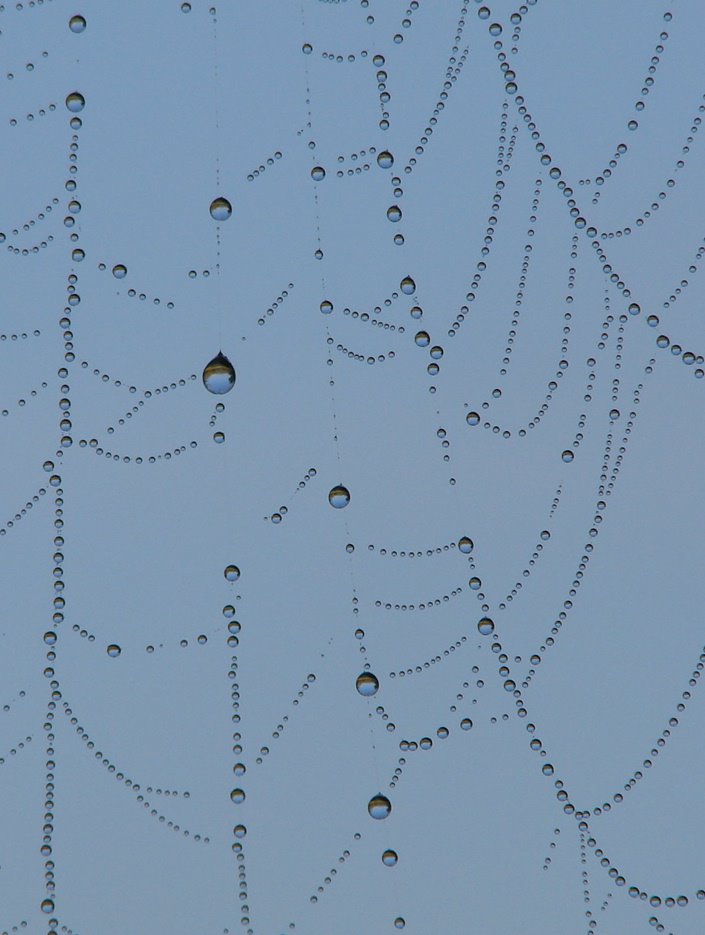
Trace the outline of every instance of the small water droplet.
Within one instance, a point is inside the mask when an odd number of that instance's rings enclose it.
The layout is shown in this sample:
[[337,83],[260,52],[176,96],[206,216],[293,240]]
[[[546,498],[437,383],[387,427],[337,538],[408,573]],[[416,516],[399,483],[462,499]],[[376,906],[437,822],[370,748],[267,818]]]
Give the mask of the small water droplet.
[[358,692],[362,695],[368,697],[375,695],[377,693],[379,686],[379,682],[376,676],[369,672],[364,672],[356,678],[356,687]]
[[230,794],[231,801],[237,804],[241,803],[245,800],[246,796],[244,790],[238,788],[232,790]]
[[464,536],[459,539],[458,544],[458,549],[462,552],[466,554],[470,553],[472,550],[474,545],[472,540],[468,536]]
[[116,644],[110,644],[107,648],[107,654],[112,658],[117,658],[121,653],[121,647]]
[[573,461],[574,457],[574,453],[569,450],[564,450],[561,455],[563,462],[569,463]]
[[224,576],[228,582],[232,582],[236,581],[240,576],[240,569],[235,565],[228,565],[224,570]]
[[400,284],[400,288],[403,293],[407,295],[411,295],[415,293],[416,287],[415,281],[408,275],[401,280]]
[[405,920],[401,917],[397,917],[394,921],[395,928],[399,929],[403,929],[405,926]]
[[76,14],[70,18],[69,23],[69,27],[72,32],[77,34],[81,33],[85,30],[86,26],[86,20],[81,14]]
[[333,304],[328,300],[323,300],[320,304],[320,311],[324,314],[330,314],[333,310]]
[[46,898],[41,903],[41,911],[48,914],[54,912],[54,903],[52,899]]
[[347,488],[339,484],[331,489],[328,496],[329,502],[335,509],[341,509],[347,506],[350,501],[350,494]]
[[381,794],[377,794],[368,802],[368,811],[371,817],[375,819],[380,820],[387,818],[391,812],[392,808],[390,800]]
[[377,162],[380,167],[385,169],[393,167],[394,162],[394,158],[391,152],[384,150],[379,153],[377,157]]
[[383,852],[382,857],[382,861],[385,866],[395,866],[398,861],[398,856],[396,852],[392,849],[388,849]]
[[314,181],[320,181],[324,179],[326,174],[325,169],[320,166],[315,166],[311,171],[311,176]]
[[209,209],[212,218],[219,222],[227,220],[232,215],[232,206],[228,199],[221,196],[219,196],[212,201]]
[[391,222],[395,223],[399,221],[402,216],[402,212],[398,205],[391,205],[387,210],[387,217]]
[[121,264],[116,264],[112,269],[112,273],[115,278],[120,279],[124,278],[127,274],[127,269],[125,265]]
[[215,394],[223,394],[229,392],[235,384],[236,376],[234,368],[229,359],[220,350],[217,355],[208,363],[204,369],[202,378],[205,386],[208,391]]
[[417,346],[421,347],[425,347],[429,345],[430,341],[430,335],[425,331],[418,331],[414,339]]

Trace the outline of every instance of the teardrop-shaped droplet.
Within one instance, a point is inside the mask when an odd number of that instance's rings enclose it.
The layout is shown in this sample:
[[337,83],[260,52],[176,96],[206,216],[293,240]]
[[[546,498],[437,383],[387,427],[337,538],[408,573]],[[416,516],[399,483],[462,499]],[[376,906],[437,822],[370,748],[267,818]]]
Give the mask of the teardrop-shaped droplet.
[[65,102],[68,110],[73,113],[77,113],[83,110],[85,103],[85,99],[81,93],[74,91],[67,96]]
[[410,276],[406,276],[401,280],[400,284],[400,288],[403,293],[407,295],[411,295],[415,292],[416,286],[415,282]]
[[368,697],[375,695],[379,688],[379,682],[376,676],[370,672],[363,672],[356,678],[356,687],[358,692],[362,695]]
[[381,794],[377,794],[368,802],[368,811],[371,817],[375,819],[380,820],[387,818],[391,812],[392,808],[390,800]]
[[341,509],[347,506],[350,501],[350,494],[347,488],[339,484],[331,489],[328,496],[329,502],[334,508]]
[[220,350],[217,355],[208,363],[204,369],[202,379],[205,386],[208,391],[215,394],[224,394],[230,391],[235,383],[236,377],[235,370],[229,359]]
[[217,221],[225,221],[232,215],[232,206],[228,199],[220,196],[211,201],[210,212],[212,218]]

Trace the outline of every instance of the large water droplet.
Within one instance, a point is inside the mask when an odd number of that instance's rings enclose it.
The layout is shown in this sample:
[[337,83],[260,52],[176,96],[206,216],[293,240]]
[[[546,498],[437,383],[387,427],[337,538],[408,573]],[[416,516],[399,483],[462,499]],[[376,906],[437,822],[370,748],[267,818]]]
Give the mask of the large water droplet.
[[116,264],[112,269],[112,273],[114,277],[120,279],[124,278],[127,274],[127,267],[123,264]]
[[328,496],[329,502],[334,508],[341,509],[347,506],[350,501],[350,494],[347,488],[339,484],[331,489]]
[[494,622],[490,619],[492,618],[484,617],[479,620],[477,627],[480,634],[486,636],[491,634],[494,630]]
[[403,293],[407,295],[411,295],[415,292],[416,286],[415,282],[410,276],[406,276],[401,280],[400,284],[400,288]]
[[473,542],[468,536],[464,536],[459,539],[458,544],[458,548],[461,552],[466,554],[471,552],[473,548]]
[[71,17],[69,21],[69,27],[72,32],[76,33],[80,33],[84,31],[86,27],[86,20],[82,15],[78,14]]
[[362,695],[367,697],[375,695],[379,687],[379,682],[377,678],[373,673],[368,672],[364,672],[356,678],[356,687],[358,692]]
[[398,856],[396,852],[392,849],[388,849],[383,852],[382,857],[382,861],[385,866],[395,866],[398,861]]
[[325,169],[320,166],[315,166],[311,171],[311,175],[312,179],[316,181],[320,181],[324,179],[326,174]]
[[237,580],[240,576],[240,572],[239,568],[235,565],[228,565],[224,570],[224,575],[227,581],[233,582]]
[[217,221],[225,221],[232,215],[232,206],[228,199],[220,196],[211,201],[210,210],[211,217]]
[[85,99],[81,93],[74,91],[67,96],[65,102],[68,110],[73,113],[77,113],[83,110],[85,103]]
[[394,163],[394,158],[391,152],[384,150],[379,153],[377,157],[377,162],[380,167],[386,169],[391,168]]
[[121,647],[116,644],[110,644],[107,648],[107,654],[112,658],[117,658],[121,653]]
[[380,820],[387,818],[391,812],[392,808],[390,800],[381,794],[377,794],[368,802],[368,811],[371,817],[375,819]]
[[220,350],[217,355],[205,366],[203,373],[203,383],[208,391],[215,394],[223,394],[229,392],[235,384],[236,376],[234,368],[229,359]]

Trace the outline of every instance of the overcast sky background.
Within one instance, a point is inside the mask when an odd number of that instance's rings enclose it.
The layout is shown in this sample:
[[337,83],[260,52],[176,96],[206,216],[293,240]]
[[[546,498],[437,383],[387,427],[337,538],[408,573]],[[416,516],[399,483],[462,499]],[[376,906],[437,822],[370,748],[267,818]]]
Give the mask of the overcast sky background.
[[[0,931],[109,935],[125,932],[344,935],[393,932],[576,933],[702,932],[705,865],[701,783],[705,716],[698,683],[705,636],[701,625],[704,299],[702,5],[568,0],[514,5],[394,0],[181,2],[22,2],[0,11],[2,164],[0,352],[2,583],[0,590]],[[220,350],[233,362],[237,381],[227,395],[208,393],[201,373]],[[380,793],[392,804],[388,818],[371,818],[367,803]],[[233,206],[230,218],[215,221],[208,207],[220,195]],[[379,680],[375,696],[355,690],[364,670]],[[343,510],[328,503],[337,484],[351,495]]]

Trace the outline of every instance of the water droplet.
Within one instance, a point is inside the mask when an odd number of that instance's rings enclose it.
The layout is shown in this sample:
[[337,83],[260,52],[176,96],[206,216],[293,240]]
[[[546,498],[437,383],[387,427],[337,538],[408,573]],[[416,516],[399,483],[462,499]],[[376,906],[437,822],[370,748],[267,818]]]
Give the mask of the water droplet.
[[329,502],[335,509],[341,509],[347,506],[350,501],[350,494],[347,488],[339,484],[331,489],[328,496]]
[[628,308],[629,313],[632,315],[637,315],[640,313],[641,309],[640,305],[637,303],[631,303]]
[[609,414],[610,418],[610,419],[615,420],[619,418],[620,416],[620,412],[619,410],[615,408],[616,409],[611,409]]
[[405,921],[402,917],[398,917],[394,920],[394,924],[395,928],[399,929],[403,929],[405,926]]
[[416,287],[415,281],[408,275],[401,280],[400,284],[400,288],[403,293],[407,295],[411,295],[415,293]]
[[121,653],[121,647],[116,644],[110,644],[107,648],[107,654],[112,658],[117,658]]
[[236,581],[240,576],[240,569],[235,565],[228,565],[224,570],[224,576],[228,582],[232,582]]
[[125,265],[121,264],[116,264],[112,269],[112,273],[115,278],[120,279],[124,278],[127,274],[127,269]]
[[485,636],[489,635],[493,632],[495,627],[494,623],[491,618],[484,617],[479,620],[477,627],[481,635]]
[[418,331],[414,339],[417,346],[421,347],[425,347],[429,345],[430,341],[430,335],[425,331]]
[[375,819],[380,820],[387,818],[391,812],[392,808],[390,800],[381,794],[377,794],[368,802],[368,811],[371,817]]
[[356,678],[356,687],[358,692],[362,695],[368,697],[375,695],[377,693],[379,686],[379,682],[376,676],[369,672],[364,672]]
[[67,96],[65,102],[68,110],[73,113],[77,113],[83,110],[85,103],[85,99],[81,93],[74,91]]
[[213,439],[216,444],[220,444],[224,443],[225,439],[225,434],[221,431],[217,431],[213,433]]
[[474,426],[478,425],[480,421],[480,417],[478,413],[474,411],[472,411],[467,414],[466,419],[467,424]]
[[236,376],[234,368],[228,358],[220,350],[217,355],[208,363],[204,369],[202,378],[205,386],[208,391],[215,394],[223,394],[229,392],[235,384]]
[[333,304],[328,300],[323,300],[320,304],[320,311],[324,314],[330,314],[333,310]]
[[569,450],[564,450],[561,455],[563,462],[569,463],[573,461],[574,457],[574,453]]
[[474,545],[472,540],[468,536],[464,536],[459,539],[458,544],[458,549],[462,552],[466,554],[470,553],[472,550]]
[[387,217],[391,222],[395,223],[399,221],[402,216],[402,212],[398,205],[391,205],[387,210]]
[[52,899],[46,898],[41,903],[41,911],[48,914],[54,912],[54,903]]
[[234,803],[239,804],[245,800],[246,796],[244,790],[238,788],[232,790],[230,794],[231,799]]
[[212,218],[217,221],[225,221],[232,215],[232,206],[229,200],[221,196],[219,196],[212,201],[209,209]]
[[470,730],[473,726],[472,720],[468,718],[463,718],[460,723],[461,729],[466,730]]
[[76,14],[70,18],[69,23],[69,27],[72,32],[77,33],[81,33],[85,30],[86,26],[86,20],[81,14]]
[[380,167],[385,169],[393,167],[394,162],[394,158],[391,152],[384,150],[379,153],[377,157],[377,162]]
[[325,169],[320,166],[315,166],[311,171],[311,176],[314,181],[320,181],[324,179],[326,174]]
[[383,852],[382,857],[382,861],[385,866],[395,866],[398,861],[398,856],[396,852],[392,849],[388,849]]

